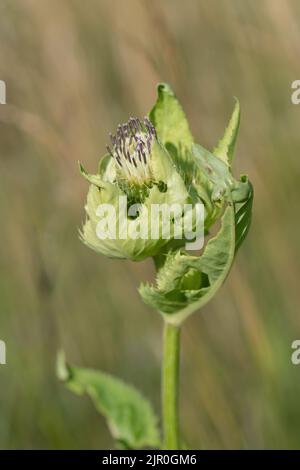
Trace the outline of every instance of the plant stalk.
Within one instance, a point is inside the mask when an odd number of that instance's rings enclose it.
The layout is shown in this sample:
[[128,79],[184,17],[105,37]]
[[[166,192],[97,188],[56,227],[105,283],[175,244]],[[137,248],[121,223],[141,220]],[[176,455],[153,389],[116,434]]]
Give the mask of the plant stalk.
[[170,450],[180,450],[179,422],[179,411],[178,407],[179,403],[179,374],[180,352],[180,327],[165,322],[164,326],[163,345],[162,387],[162,411],[163,417],[164,445],[163,449]]

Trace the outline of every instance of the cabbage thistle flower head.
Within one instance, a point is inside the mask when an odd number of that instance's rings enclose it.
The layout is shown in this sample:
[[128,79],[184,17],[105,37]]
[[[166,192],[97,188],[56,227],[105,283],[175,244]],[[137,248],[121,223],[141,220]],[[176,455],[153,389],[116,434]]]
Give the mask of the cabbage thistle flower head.
[[[107,146],[107,154],[101,159],[97,175],[90,175],[80,166],[83,176],[91,183],[88,194],[86,207],[87,218],[81,233],[81,238],[84,243],[96,251],[110,257],[125,258],[137,261],[152,256],[158,255],[162,249],[167,250],[182,246],[196,237],[195,227],[197,220],[196,204],[203,204],[201,197],[185,173],[183,168],[178,165],[158,135],[155,126],[147,116],[142,120],[131,117],[127,122],[118,126],[115,134],[110,134],[111,144]],[[99,237],[100,228],[107,224],[107,213],[98,209],[109,204],[115,209],[113,217],[109,220],[114,228],[106,227],[108,232],[107,236]],[[178,213],[169,212],[170,217],[167,224],[160,211],[153,214],[153,206],[160,207],[179,207]],[[183,208],[188,205],[190,211],[191,231],[186,239],[186,232],[184,228],[184,215]],[[153,237],[153,224],[157,226]],[[120,217],[125,212],[125,217]]]
[[[90,183],[85,209],[87,217],[81,233],[81,240],[92,249],[110,257],[131,259],[137,261],[150,257],[154,258],[157,271],[156,285],[142,284],[138,290],[144,301],[167,316],[169,322],[177,324],[212,298],[227,276],[237,250],[245,238],[250,226],[253,195],[253,190],[247,176],[243,174],[238,180],[233,177],[231,168],[240,119],[240,108],[237,99],[230,121],[218,145],[211,152],[195,142],[183,110],[169,84],[159,84],[157,101],[148,116],[141,120],[132,117],[124,124],[119,125],[115,134],[110,135],[111,144],[107,148],[108,153],[100,160],[97,175],[88,174],[81,165],[81,173]],[[168,225],[163,217],[151,217],[152,205],[161,207],[188,206],[192,230],[188,235],[184,229],[185,212],[181,210],[171,217]],[[187,251],[187,242],[191,242],[191,235],[197,237],[197,209],[200,203],[203,208],[202,219],[206,239],[202,252],[197,254]],[[103,208],[114,207],[113,228],[108,227],[108,236],[99,236],[100,229],[108,222]],[[220,223],[216,236],[210,238],[210,229],[219,219]],[[152,237],[153,219],[158,236]]]

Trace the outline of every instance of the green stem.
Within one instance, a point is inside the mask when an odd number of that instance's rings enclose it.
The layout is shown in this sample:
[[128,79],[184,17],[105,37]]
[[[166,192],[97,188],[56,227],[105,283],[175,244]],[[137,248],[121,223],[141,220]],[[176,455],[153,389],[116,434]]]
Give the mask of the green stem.
[[162,383],[162,397],[164,440],[164,449],[171,450],[180,450],[179,424],[179,413],[178,409],[179,393],[179,371],[180,349],[180,327],[169,324],[166,321],[164,325],[163,354]]

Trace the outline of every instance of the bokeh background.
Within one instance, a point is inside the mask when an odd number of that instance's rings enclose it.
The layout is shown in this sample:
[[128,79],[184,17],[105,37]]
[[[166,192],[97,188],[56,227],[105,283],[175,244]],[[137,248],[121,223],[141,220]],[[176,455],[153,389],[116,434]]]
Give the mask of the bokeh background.
[[152,262],[135,263],[109,260],[88,250],[78,239],[78,230],[83,220],[87,184],[78,174],[77,161],[81,160],[90,171],[94,171],[108,139],[108,133],[131,115],[143,117],[155,101],[157,81],[167,81],[172,85],[186,110],[196,140],[211,149],[221,136],[233,106],[233,95],[241,100],[242,118],[234,171],[248,173],[255,186],[255,203],[252,229],[223,288],[214,300],[185,324],[182,336],[181,411],[182,432],[190,448],[300,448],[300,368],[291,364],[291,342],[300,337],[299,292],[300,264],[299,182],[300,172],[300,107],[291,104],[291,82],[300,78],[300,3],[296,0],[151,0],[0,0],[0,78],[7,84],[7,105],[0,105],[0,208],[1,212],[0,337],[7,344],[7,366],[0,366],[0,448],[88,449],[113,447],[104,420],[96,412],[89,399],[74,396],[57,381],[55,374],[56,349],[63,347],[71,364],[100,368],[133,383],[151,399],[159,413],[160,402],[161,318],[140,301],[136,288],[140,281],[153,278]]

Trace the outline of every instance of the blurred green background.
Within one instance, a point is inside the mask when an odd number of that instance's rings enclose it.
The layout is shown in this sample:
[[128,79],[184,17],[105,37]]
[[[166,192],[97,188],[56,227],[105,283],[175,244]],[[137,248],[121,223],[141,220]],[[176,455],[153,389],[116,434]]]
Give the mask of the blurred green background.
[[141,389],[153,402],[158,413],[160,405],[161,318],[143,305],[136,290],[140,280],[151,279],[154,272],[151,262],[135,263],[109,260],[88,250],[78,239],[78,230],[83,220],[87,184],[78,173],[77,162],[79,158],[90,171],[95,171],[99,157],[104,153],[109,132],[131,115],[144,116],[156,99],[156,82],[166,81],[171,84],[185,108],[195,137],[204,146],[212,148],[221,136],[233,106],[233,96],[240,97],[242,116],[234,173],[247,172],[255,186],[255,202],[252,228],[225,285],[214,300],[185,324],[182,337],[181,414],[183,434],[190,448],[300,448],[300,369],[290,363],[291,342],[300,337],[299,292],[300,262],[300,229],[298,203],[300,195],[300,107],[291,104],[291,82],[300,78],[300,3],[296,0],[151,0],[0,0],[0,78],[7,84],[7,105],[0,105],[0,200],[1,222],[0,309],[0,338],[7,344],[7,366],[0,366],[0,448],[107,448],[113,446],[104,421],[97,413],[88,398],[78,398],[66,390],[55,378],[55,358],[57,349],[63,346],[71,363],[99,368],[117,375]]

